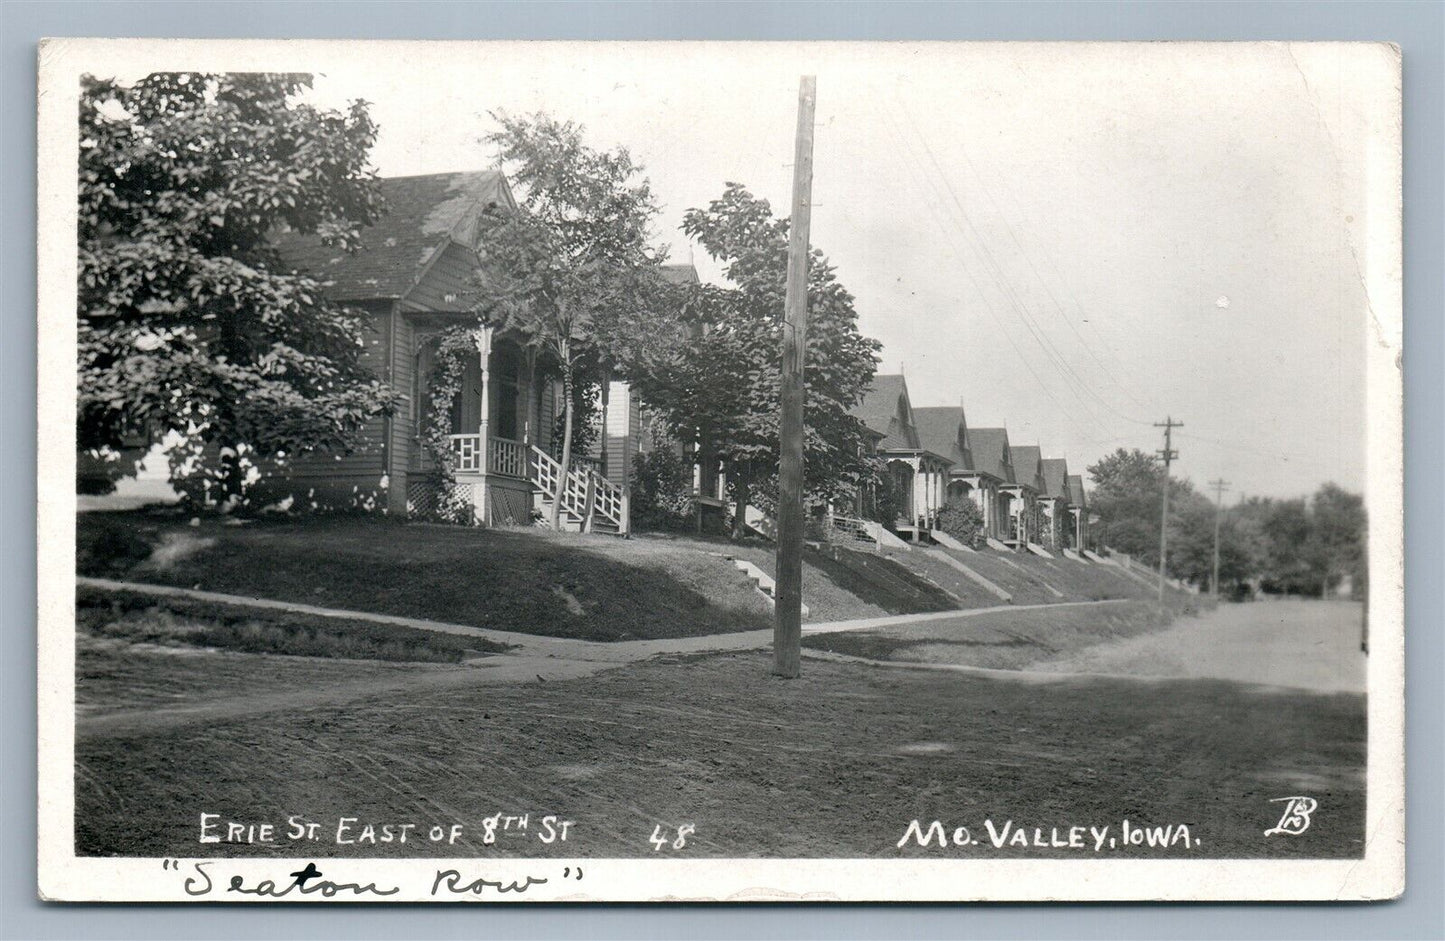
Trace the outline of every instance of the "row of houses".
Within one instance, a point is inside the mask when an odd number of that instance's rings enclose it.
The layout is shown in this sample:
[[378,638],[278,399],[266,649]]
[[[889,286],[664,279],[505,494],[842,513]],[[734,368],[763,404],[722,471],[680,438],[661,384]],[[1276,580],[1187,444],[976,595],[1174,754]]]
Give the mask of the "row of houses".
[[[889,523],[894,531],[908,540],[923,541],[937,537],[941,510],[952,500],[971,499],[982,514],[982,535],[994,548],[1022,550],[1031,546],[1056,550],[1087,547],[1089,516],[1083,477],[1070,473],[1065,457],[1044,458],[1039,446],[1011,444],[1006,428],[970,428],[963,405],[914,408],[903,374],[877,375],[855,413],[870,433],[877,456],[885,462],[893,498],[889,503],[897,517]],[[858,510],[865,513],[870,509],[860,504]]]
[[[349,253],[308,235],[281,234],[274,244],[284,264],[322,279],[331,297],[365,313],[369,328],[363,360],[404,398],[404,408],[371,422],[364,431],[365,446],[347,455],[308,454],[266,471],[256,487],[258,497],[382,510],[395,515],[427,515],[441,498],[432,457],[422,445],[438,333],[471,320],[468,285],[479,270],[481,218],[491,208],[517,206],[502,173],[488,171],[387,178],[379,183],[389,212],[362,233],[363,249]],[[563,470],[552,456],[553,431],[561,421],[562,389],[539,365],[537,353],[485,326],[476,332],[477,355],[469,361],[448,417],[455,490],[475,521],[484,525],[523,524],[550,513],[552,495],[561,492],[563,523],[571,528],[626,532],[630,526],[631,476],[637,452],[653,446],[643,422],[645,405],[625,382],[604,378],[598,404],[601,428],[596,446]],[[969,428],[962,407],[912,408],[903,376],[879,376],[857,410],[892,478],[900,518],[883,522],[906,539],[923,540],[937,528],[939,511],[951,497],[976,500],[984,516],[984,535],[1000,548],[1084,546],[1088,526],[1082,479],[1069,474],[1062,459],[1041,460],[1038,447],[1011,447],[1005,429]],[[726,477],[716,462],[698,460],[694,480],[695,497],[704,512],[720,511],[726,501]],[[673,281],[697,281],[696,270],[686,264],[666,266],[663,274]],[[1034,527],[1037,507],[1045,525]]]

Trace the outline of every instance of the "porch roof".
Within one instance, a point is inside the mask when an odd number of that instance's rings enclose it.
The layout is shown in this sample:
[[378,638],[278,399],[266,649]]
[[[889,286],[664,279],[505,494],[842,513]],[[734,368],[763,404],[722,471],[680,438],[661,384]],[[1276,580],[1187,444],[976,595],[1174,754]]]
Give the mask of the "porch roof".
[[515,204],[503,174],[496,170],[385,178],[378,181],[386,211],[375,224],[361,230],[362,248],[353,253],[323,242],[319,236],[284,232],[271,240],[286,266],[309,273],[328,284],[327,291],[335,300],[350,301],[400,298],[416,285],[437,253],[453,243],[474,251],[477,247],[477,221],[488,206]]
[[1067,479],[1068,485],[1068,495],[1069,503],[1076,506],[1083,507],[1087,506],[1085,489],[1083,479],[1081,475],[1069,475]]

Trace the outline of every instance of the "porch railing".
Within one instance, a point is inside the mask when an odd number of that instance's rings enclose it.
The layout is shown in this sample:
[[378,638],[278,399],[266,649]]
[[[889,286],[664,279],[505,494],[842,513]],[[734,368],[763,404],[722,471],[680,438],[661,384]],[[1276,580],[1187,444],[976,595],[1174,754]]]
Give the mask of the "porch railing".
[[478,434],[449,435],[452,450],[455,460],[455,470],[460,473],[486,473],[525,479],[528,475],[526,449],[521,443],[509,439],[490,436],[487,440],[487,463],[484,471],[482,461],[482,436]]
[[527,469],[526,449],[522,443],[507,438],[490,437],[488,441],[489,455],[489,472],[500,475],[526,479]]
[[[589,501],[594,522],[598,518],[614,525],[620,533],[626,530],[625,520],[627,515],[623,491],[587,464],[574,461],[566,479],[561,498],[561,509],[586,525]],[[557,493],[562,464],[534,445],[528,455],[530,478],[549,499]]]
[[[557,491],[562,466],[546,452],[510,439],[489,436],[485,442],[486,464],[483,470],[483,438],[481,434],[449,435],[457,473],[485,474],[529,480],[550,500]],[[589,503],[593,522],[611,523],[620,532],[626,532],[627,509],[623,490],[603,476],[592,461],[579,459],[573,461],[562,491],[561,503],[563,512],[585,524],[589,514]]]
[[462,434],[449,436],[456,471],[464,473],[482,473],[482,436],[478,434]]

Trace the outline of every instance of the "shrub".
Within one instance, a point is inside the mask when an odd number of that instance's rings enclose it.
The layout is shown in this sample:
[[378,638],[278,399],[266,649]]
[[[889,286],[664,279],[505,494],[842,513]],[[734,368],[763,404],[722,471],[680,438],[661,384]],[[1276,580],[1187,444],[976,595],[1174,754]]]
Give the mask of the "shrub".
[[981,508],[972,500],[966,497],[952,497],[938,513],[938,526],[944,532],[968,546],[974,546],[980,541],[984,520]]
[[634,529],[678,532],[692,529],[695,525],[696,507],[692,486],[692,465],[672,447],[663,446],[651,451],[638,453],[635,457],[632,482],[631,511]]

